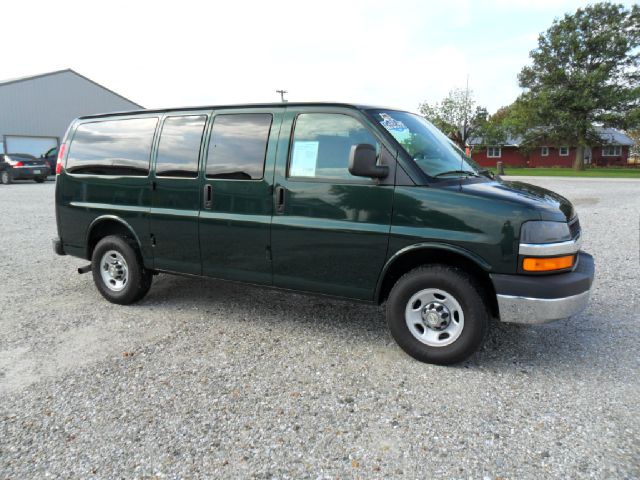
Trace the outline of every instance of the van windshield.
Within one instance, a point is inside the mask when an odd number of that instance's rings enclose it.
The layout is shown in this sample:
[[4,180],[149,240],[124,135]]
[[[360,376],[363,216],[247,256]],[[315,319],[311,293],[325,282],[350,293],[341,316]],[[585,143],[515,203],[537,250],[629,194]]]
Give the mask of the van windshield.
[[406,112],[390,110],[374,110],[370,112],[373,116],[398,142],[417,164],[423,172],[432,177],[441,177],[480,176],[480,169],[475,162],[466,156],[464,152],[447,137],[423,117]]

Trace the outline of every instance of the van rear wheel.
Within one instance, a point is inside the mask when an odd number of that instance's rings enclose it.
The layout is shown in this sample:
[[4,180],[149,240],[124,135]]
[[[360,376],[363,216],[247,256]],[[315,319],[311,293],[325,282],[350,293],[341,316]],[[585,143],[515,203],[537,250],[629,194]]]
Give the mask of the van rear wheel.
[[120,304],[131,304],[143,298],[150,289],[152,281],[152,273],[144,267],[141,257],[134,243],[119,236],[112,235],[101,239],[96,246],[92,255],[92,272],[95,285],[104,298],[113,303]]
[[473,278],[461,269],[444,265],[419,267],[402,276],[394,286],[387,301],[387,319],[392,336],[404,351],[419,361],[445,365],[459,362],[467,358],[480,348],[488,328],[489,314],[481,295],[481,290]]

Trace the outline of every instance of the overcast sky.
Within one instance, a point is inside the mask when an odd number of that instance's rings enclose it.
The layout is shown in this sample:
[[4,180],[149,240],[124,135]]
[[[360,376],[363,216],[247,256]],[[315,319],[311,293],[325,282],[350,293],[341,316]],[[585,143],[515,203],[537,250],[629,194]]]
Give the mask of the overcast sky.
[[5,0],[2,7],[2,56],[0,80],[66,68],[71,68],[146,107],[277,101],[276,89],[287,88],[289,101],[329,100],[362,102],[415,110],[421,101],[438,101],[453,87],[464,87],[467,78],[478,102],[492,111],[513,101],[519,93],[517,74],[528,61],[528,52],[535,47],[538,34],[548,28],[554,19],[589,2],[566,0],[502,0],[376,1],[372,0],[270,1],[117,1],[93,2]]

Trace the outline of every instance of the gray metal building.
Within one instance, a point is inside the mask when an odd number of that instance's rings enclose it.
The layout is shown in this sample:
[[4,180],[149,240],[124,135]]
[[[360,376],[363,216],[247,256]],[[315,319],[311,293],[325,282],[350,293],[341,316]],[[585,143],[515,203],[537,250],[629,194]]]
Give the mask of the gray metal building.
[[51,148],[59,145],[70,122],[78,116],[105,112],[135,110],[144,108],[137,104],[87,78],[70,69],[10,80],[0,81],[0,153],[26,153],[39,156]]

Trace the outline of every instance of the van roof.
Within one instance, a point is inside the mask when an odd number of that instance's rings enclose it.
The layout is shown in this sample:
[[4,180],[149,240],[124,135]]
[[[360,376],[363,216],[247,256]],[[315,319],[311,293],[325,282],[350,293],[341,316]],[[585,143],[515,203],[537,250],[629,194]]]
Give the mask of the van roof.
[[337,102],[275,102],[273,103],[252,103],[244,104],[210,105],[200,106],[178,107],[151,109],[112,112],[82,116],[78,119],[88,119],[124,115],[152,113],[195,111],[218,109],[251,108],[269,108],[293,106],[299,107],[302,106],[324,106],[350,108],[360,110],[364,110],[377,109],[403,111],[402,109],[387,107]]

